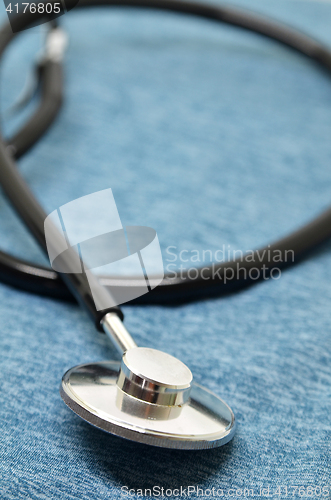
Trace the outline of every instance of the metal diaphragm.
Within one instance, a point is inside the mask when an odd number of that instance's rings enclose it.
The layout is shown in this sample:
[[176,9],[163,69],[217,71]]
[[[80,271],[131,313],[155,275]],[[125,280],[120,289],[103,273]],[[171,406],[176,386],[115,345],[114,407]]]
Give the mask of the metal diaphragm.
[[63,377],[60,392],[65,403],[78,415],[91,424],[109,433],[138,442],[161,447],[183,449],[203,449],[221,446],[231,440],[235,431],[235,418],[229,406],[213,393],[194,382],[191,372],[182,362],[170,355],[154,349],[135,347],[124,353],[121,363],[112,361],[108,361],[82,365],[70,369]]

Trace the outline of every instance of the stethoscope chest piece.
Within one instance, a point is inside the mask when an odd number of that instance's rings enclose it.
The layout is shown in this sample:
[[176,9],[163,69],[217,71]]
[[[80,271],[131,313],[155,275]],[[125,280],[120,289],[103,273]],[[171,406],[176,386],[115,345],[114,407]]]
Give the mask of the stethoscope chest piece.
[[235,421],[233,413],[227,404],[211,392],[194,382],[191,372],[186,365],[173,356],[154,349],[134,347],[124,353],[121,362],[108,361],[82,365],[72,368],[63,376],[60,392],[65,403],[78,415],[91,424],[105,431],[130,440],[161,447],[184,449],[203,449],[216,447],[225,444],[232,439],[235,429]]

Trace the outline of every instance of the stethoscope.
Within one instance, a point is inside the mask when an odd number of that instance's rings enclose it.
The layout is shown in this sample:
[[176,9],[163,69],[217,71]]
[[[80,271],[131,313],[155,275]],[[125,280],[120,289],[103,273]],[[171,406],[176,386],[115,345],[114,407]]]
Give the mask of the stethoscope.
[[[195,383],[188,367],[175,357],[155,349],[138,347],[123,324],[123,313],[118,306],[97,311],[85,274],[59,274],[52,270],[0,252],[0,277],[3,282],[44,295],[69,299],[74,297],[88,313],[98,331],[106,333],[123,357],[121,362],[109,361],[83,365],[72,368],[63,376],[60,392],[65,403],[78,415],[91,424],[109,433],[135,441],[161,447],[185,449],[202,449],[220,446],[230,441],[234,435],[236,424],[233,412],[225,402],[207,389]],[[38,64],[40,95],[39,105],[26,124],[8,141],[0,140],[0,180],[3,190],[21,218],[43,249],[46,250],[44,229],[45,213],[16,168],[15,161],[33,146],[50,126],[60,109],[62,98],[62,62],[66,44],[66,35],[52,18],[44,53]],[[152,8],[197,16],[239,27],[276,40],[305,55],[330,71],[331,67],[331,51],[307,35],[249,12],[222,6],[173,0],[81,0],[75,8],[107,5]],[[227,270],[237,268],[237,261],[222,263],[204,270],[204,277],[201,271],[193,279],[185,272],[180,278],[172,279],[167,274],[161,284],[151,292],[136,299],[134,303],[178,303],[233,291],[256,282],[253,270],[268,265],[269,272],[277,265],[270,261],[270,253],[259,249],[263,259],[245,259],[240,261],[240,272],[226,276]],[[277,249],[284,257],[287,250],[292,249],[296,263],[318,245],[331,237],[331,208],[294,233],[266,247],[270,251]],[[45,15],[28,12],[15,18],[16,32],[27,28]],[[111,276],[105,276],[93,285],[100,294],[110,293],[116,282]],[[0,31],[0,50],[1,54],[15,35],[7,23]],[[206,279],[206,273],[213,273],[213,280]],[[134,281],[127,281],[127,286],[135,286]]]

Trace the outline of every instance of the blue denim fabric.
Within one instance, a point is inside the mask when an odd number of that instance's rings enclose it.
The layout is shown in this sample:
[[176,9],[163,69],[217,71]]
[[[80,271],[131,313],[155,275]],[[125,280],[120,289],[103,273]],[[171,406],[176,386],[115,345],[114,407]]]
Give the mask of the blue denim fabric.
[[[247,250],[268,243],[302,225],[330,204],[331,168],[331,79],[326,73],[302,57],[274,43],[231,28],[170,14],[105,9],[86,11],[74,10],[60,19],[70,32],[70,45],[66,61],[66,102],[57,122],[41,143],[20,162],[20,169],[48,213],[74,198],[111,186],[124,225],[149,225],[158,231],[166,269],[173,258],[166,249],[170,244],[180,250],[216,250],[222,247]],[[118,355],[87,319],[78,306],[37,296],[0,284],[1,428],[0,495],[2,499],[126,499],[126,487],[134,489],[132,498],[139,498],[139,490],[156,486],[172,489],[191,485],[223,491],[225,498],[240,498],[240,493],[230,489],[252,489],[255,498],[263,487],[276,498],[298,498],[312,491],[306,488],[319,486],[311,498],[328,498],[330,493],[331,299],[331,242],[299,265],[283,272],[280,279],[265,281],[238,294],[175,307],[125,307],[126,324],[138,343],[173,353],[189,365],[198,381],[223,398],[235,410],[238,426],[235,438],[223,448],[208,451],[190,452],[152,448],[107,435],[80,420],[62,402],[58,390],[62,374],[75,364],[106,359],[118,359]],[[235,3],[266,13],[309,32],[331,46],[331,2],[242,0]],[[21,35],[5,54],[1,74],[1,110],[6,109],[20,91],[39,45],[40,29],[33,29]],[[2,195],[0,199],[0,248],[36,261],[47,262]],[[24,116],[4,121],[4,133],[8,135]],[[186,268],[198,264],[185,261]],[[167,492],[174,499],[177,491]]]

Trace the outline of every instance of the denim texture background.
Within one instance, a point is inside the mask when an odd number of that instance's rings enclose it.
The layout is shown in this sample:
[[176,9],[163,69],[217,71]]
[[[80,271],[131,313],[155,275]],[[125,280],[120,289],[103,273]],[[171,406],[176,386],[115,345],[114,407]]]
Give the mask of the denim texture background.
[[[115,9],[74,10],[61,18],[71,37],[65,64],[66,103],[50,133],[20,162],[20,169],[48,213],[70,200],[111,186],[123,224],[152,226],[158,233],[166,267],[170,264],[169,245],[181,250],[216,250],[225,245],[245,251],[268,243],[312,219],[330,204],[331,170],[331,77],[307,60],[277,44],[233,28],[183,16]],[[330,487],[331,242],[297,266],[283,272],[280,279],[262,282],[240,293],[177,307],[125,306],[126,324],[138,344],[164,350],[188,363],[196,379],[225,400],[234,410],[238,425],[233,441],[221,449],[193,452],[159,449],[136,444],[103,433],[82,421],[63,404],[58,389],[63,372],[79,363],[118,358],[117,354],[76,305],[40,297],[0,284],[0,441],[1,499],[124,499],[121,487],[140,488],[198,485],[202,488],[223,488],[225,498],[229,488],[252,488],[256,497],[260,488],[283,489],[274,498],[293,498],[294,486]],[[12,120],[4,112],[21,90],[40,43],[41,27],[20,35],[6,53],[1,66],[1,104],[4,135],[10,134],[34,105]],[[331,2],[291,0],[238,0],[236,4],[262,12],[302,29],[331,46]],[[48,262],[0,194],[0,247],[35,262]],[[326,489],[312,498],[331,498]]]

